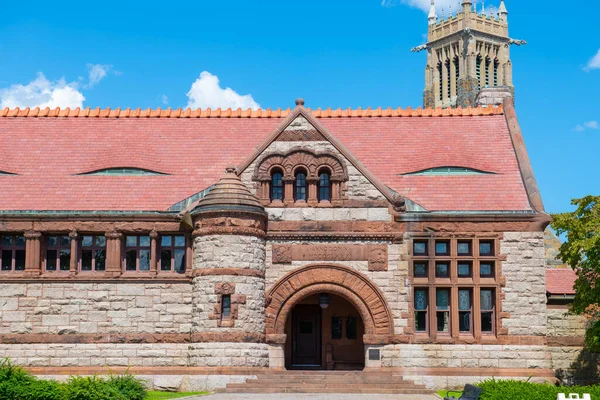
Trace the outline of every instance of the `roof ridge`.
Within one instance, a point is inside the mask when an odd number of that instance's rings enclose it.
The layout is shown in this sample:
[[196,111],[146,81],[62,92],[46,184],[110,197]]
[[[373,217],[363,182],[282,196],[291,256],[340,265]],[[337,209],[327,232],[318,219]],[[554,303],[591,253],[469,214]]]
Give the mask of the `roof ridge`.
[[[28,107],[23,109],[17,107],[12,109],[8,108],[0,109],[0,117],[58,117],[81,118],[284,118],[290,115],[292,111],[290,108],[273,110],[269,108],[265,109],[215,109],[208,108],[204,109],[174,109],[148,108],[143,110],[139,108],[135,109],[108,108],[102,109],[98,107],[94,109],[88,108],[56,108],[52,109],[48,107],[41,109],[37,107],[32,109]],[[389,107],[385,109],[379,107],[374,110],[370,107],[363,109],[359,107],[355,109],[330,108],[324,109],[318,108],[313,110],[307,107],[307,111],[317,118],[342,118],[350,117],[354,118],[403,117],[436,117],[504,115],[504,106],[492,107],[480,107],[470,108],[441,108],[413,109],[409,106],[405,109],[399,108],[393,109]]]

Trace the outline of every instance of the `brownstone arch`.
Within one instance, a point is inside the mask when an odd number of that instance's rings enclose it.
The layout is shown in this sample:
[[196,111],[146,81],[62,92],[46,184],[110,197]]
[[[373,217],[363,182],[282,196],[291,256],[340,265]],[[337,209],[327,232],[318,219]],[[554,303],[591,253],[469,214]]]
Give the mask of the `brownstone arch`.
[[268,305],[266,311],[266,332],[269,342],[284,343],[286,338],[285,331],[286,321],[292,309],[299,301],[314,294],[325,293],[335,294],[344,298],[352,304],[360,314],[365,328],[364,344],[379,343],[394,334],[394,327],[392,314],[382,293],[370,280],[355,270],[341,265],[331,264],[316,264],[300,268],[289,273],[280,279],[270,290],[267,294]]

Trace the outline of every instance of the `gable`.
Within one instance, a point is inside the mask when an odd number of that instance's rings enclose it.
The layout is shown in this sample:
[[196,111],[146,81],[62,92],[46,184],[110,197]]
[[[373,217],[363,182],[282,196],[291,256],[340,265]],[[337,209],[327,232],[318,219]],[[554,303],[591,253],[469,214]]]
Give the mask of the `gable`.
[[[242,181],[255,193],[259,192],[258,176],[261,163],[265,162],[270,156],[277,156],[283,158],[294,157],[295,153],[303,151],[316,157],[322,157],[329,155],[337,160],[343,165],[345,178],[342,187],[342,197],[347,200],[359,202],[380,201],[379,206],[387,206],[385,202],[390,199],[392,194],[390,190],[381,186],[377,187],[377,182],[373,182],[373,176],[367,176],[368,173],[352,155],[302,108],[296,115],[292,114],[282,125],[263,145],[260,152],[257,152],[239,168]],[[290,165],[284,173],[292,176],[292,165]],[[309,174],[316,173],[309,168]],[[298,157],[296,163],[302,163]]]

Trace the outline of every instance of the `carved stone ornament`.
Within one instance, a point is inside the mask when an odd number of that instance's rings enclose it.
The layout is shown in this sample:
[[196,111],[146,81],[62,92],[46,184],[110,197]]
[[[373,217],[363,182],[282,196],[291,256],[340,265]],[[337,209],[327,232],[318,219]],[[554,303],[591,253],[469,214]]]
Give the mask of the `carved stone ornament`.
[[272,153],[265,156],[258,162],[254,173],[253,180],[258,181],[267,181],[271,179],[270,172],[274,166],[281,168],[285,176],[290,177],[294,176],[293,172],[296,167],[301,166],[307,169],[308,175],[307,179],[317,177],[320,169],[324,167],[330,170],[332,180],[348,181],[348,173],[345,163],[341,162],[335,153],[327,151],[318,153],[302,148],[296,147],[285,153]]
[[394,193],[391,201],[394,211],[399,212],[405,212],[406,210],[406,202],[405,197],[401,195],[398,193]]
[[290,263],[293,261],[330,261],[334,262],[357,261],[369,261],[368,268],[371,271],[387,271],[388,265],[388,246],[384,244],[354,245],[342,244],[303,245],[273,245],[272,256],[272,261],[274,264],[283,263]]

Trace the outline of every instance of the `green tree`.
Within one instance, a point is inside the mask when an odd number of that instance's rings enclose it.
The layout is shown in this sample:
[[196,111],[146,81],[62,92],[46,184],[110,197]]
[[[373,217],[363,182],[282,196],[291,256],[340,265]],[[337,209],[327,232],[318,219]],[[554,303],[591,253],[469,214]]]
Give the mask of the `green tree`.
[[555,229],[558,235],[566,235],[567,241],[560,246],[560,256],[563,262],[571,266],[577,274],[575,285],[576,296],[570,310],[576,314],[584,315],[588,318],[589,324],[586,336],[586,343],[591,350],[600,352],[600,315],[598,311],[600,306],[600,196],[587,196],[580,199],[573,199],[572,204],[578,208],[572,212],[553,215],[551,226]]

